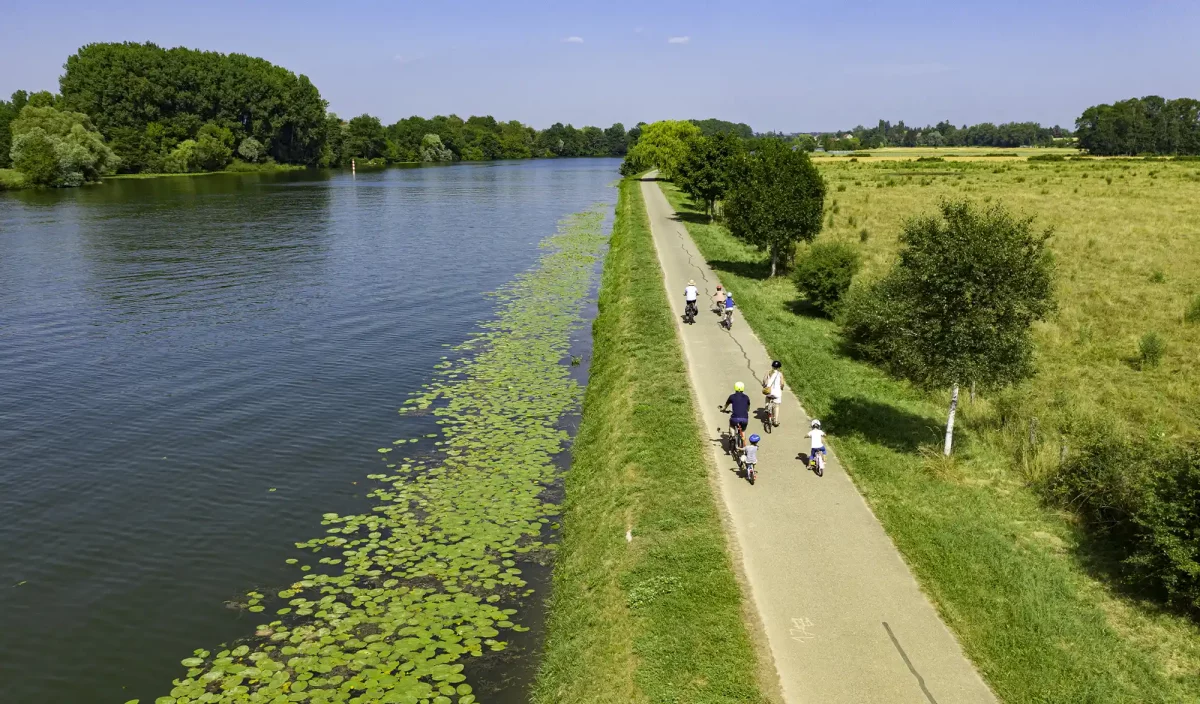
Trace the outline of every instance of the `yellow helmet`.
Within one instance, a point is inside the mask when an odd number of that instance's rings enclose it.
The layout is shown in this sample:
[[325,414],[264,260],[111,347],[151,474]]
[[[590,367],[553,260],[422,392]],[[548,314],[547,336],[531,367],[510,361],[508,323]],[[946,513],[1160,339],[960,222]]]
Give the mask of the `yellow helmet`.
[[744,391],[745,387],[744,383],[739,381],[735,383],[734,388],[736,392],[740,392]]

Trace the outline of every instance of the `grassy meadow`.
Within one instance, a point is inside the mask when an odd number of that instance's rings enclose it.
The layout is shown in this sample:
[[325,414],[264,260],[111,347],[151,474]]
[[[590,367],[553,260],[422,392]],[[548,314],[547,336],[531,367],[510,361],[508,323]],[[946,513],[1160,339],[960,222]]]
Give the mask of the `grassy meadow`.
[[[663,184],[705,256],[735,293],[744,316],[774,354],[784,361],[787,378],[810,412],[824,420],[836,450],[925,589],[995,691],[1005,702],[1200,702],[1200,626],[1121,590],[1110,576],[1111,563],[1067,514],[1046,503],[1036,487],[1070,449],[1071,430],[1093,421],[1119,432],[1196,438],[1200,424],[1200,324],[1185,323],[1184,314],[1200,286],[1200,163],[1133,160],[1030,161],[1018,158],[987,157],[951,162],[917,162],[909,157],[828,157],[817,160],[828,185],[824,237],[850,242],[863,253],[863,277],[881,276],[893,261],[903,220],[933,210],[940,199],[966,197],[981,202],[998,201],[1055,229],[1059,312],[1035,328],[1040,375],[1018,388],[970,402],[964,389],[955,458],[942,460],[939,445],[949,395],[921,392],[843,354],[833,322],[813,316],[788,278],[766,279],[765,257],[707,220],[685,195]],[[1143,370],[1137,358],[1139,337],[1153,330],[1167,342],[1160,366]],[[1038,418],[1033,443],[1028,436],[1032,418]],[[938,156],[963,150],[929,149]]]

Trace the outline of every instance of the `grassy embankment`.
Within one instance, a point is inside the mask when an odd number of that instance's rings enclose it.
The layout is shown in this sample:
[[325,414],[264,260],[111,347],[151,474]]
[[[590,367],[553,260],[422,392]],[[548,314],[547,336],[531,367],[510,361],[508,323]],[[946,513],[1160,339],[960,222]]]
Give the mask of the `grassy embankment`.
[[178,173],[136,173],[105,176],[104,179],[134,179],[168,177],[201,176],[217,174],[240,173],[270,173],[301,170],[311,167],[297,164],[281,164],[272,162],[266,163],[254,163],[235,161],[224,169],[217,171]]
[[[903,218],[932,210],[940,198],[967,196],[980,201],[999,200],[1058,229],[1053,245],[1059,266],[1060,313],[1036,329],[1040,377],[1009,393],[962,404],[956,458],[945,463],[937,452],[948,394],[924,394],[840,353],[834,323],[809,315],[789,279],[766,280],[764,257],[707,220],[668,184],[666,190],[707,259],[737,295],[740,308],[770,350],[784,361],[790,382],[810,412],[823,418],[840,457],[946,620],[998,694],[1007,702],[1200,702],[1200,627],[1122,592],[1108,576],[1105,560],[1069,517],[1042,502],[1036,484],[1057,466],[1063,436],[1078,419],[1098,416],[1117,430],[1195,437],[1200,423],[1200,326],[1184,324],[1182,313],[1199,285],[1200,165],[1119,161],[939,164],[850,162],[844,159],[821,167],[829,183],[826,229],[820,237],[850,241],[864,253],[864,276],[880,275],[891,263]],[[1155,329],[1167,340],[1167,354],[1160,368],[1141,372],[1132,361],[1139,335]],[[1040,418],[1035,443],[1028,442],[1029,421]]]
[[[742,596],[732,568],[708,476],[708,466],[679,346],[636,180],[622,181],[610,249],[606,260],[594,330],[594,359],[566,490],[564,536],[555,565],[547,647],[534,699],[543,703],[716,702],[742,703],[766,701],[759,681],[773,681],[774,673],[756,675],[758,664],[744,618]],[[633,542],[626,542],[626,530],[632,529]]]

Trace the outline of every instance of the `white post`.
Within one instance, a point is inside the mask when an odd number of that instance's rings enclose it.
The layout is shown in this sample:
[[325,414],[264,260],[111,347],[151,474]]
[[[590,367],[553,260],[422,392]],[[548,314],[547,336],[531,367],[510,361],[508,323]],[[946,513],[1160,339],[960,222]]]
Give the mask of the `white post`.
[[356,175],[356,160],[352,158],[352,176]]
[[944,455],[948,457],[951,453],[953,438],[954,423],[959,393],[959,387],[956,383],[953,388],[946,429],[944,451]]

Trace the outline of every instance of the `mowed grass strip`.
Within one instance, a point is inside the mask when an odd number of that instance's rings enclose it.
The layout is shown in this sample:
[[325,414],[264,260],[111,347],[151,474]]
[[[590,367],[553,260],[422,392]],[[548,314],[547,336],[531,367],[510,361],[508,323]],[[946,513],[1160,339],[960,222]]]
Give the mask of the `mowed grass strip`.
[[[662,183],[669,200],[681,214],[702,254],[736,296],[741,312],[772,354],[783,361],[786,378],[809,412],[822,419],[840,458],[945,620],[999,697],[1010,704],[1056,702],[1200,702],[1196,628],[1185,620],[1117,596],[1090,575],[1074,549],[1080,537],[1067,517],[1048,508],[979,434],[978,408],[964,401],[958,456],[947,463],[937,453],[948,398],[924,394],[840,353],[834,323],[807,315],[792,282],[786,278],[767,279],[764,255],[733,238],[720,224],[713,224],[671,184]],[[932,209],[937,200],[920,200]]]
[[563,538],[555,564],[546,649],[533,700],[542,704],[628,703],[632,702],[747,703],[766,701],[758,682],[758,660],[743,618],[743,603],[707,474],[708,467],[674,323],[665,294],[638,180],[623,179],[600,291],[599,314],[594,324],[594,357],[566,488]]

